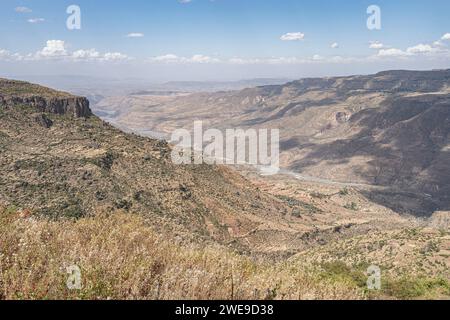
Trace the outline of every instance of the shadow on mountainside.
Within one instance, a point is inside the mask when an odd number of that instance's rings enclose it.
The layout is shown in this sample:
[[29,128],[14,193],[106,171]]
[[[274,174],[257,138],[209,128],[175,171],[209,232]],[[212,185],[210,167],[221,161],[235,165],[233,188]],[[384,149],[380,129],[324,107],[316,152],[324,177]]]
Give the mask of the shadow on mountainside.
[[[427,217],[437,210],[450,210],[450,141],[449,137],[450,127],[450,95],[426,95],[418,97],[396,97],[385,100],[379,109],[366,109],[353,115],[349,120],[352,127],[360,128],[359,132],[351,138],[320,145],[308,146],[312,151],[305,157],[293,163],[290,169],[299,172],[308,172],[308,169],[319,166],[324,160],[329,165],[341,164],[347,167],[349,180],[363,180],[370,184],[389,187],[389,191],[367,191],[366,195],[373,200],[402,213],[410,213]],[[366,157],[370,159],[364,166],[355,167],[350,161],[355,157]],[[288,148],[294,142],[288,141],[281,147]]]

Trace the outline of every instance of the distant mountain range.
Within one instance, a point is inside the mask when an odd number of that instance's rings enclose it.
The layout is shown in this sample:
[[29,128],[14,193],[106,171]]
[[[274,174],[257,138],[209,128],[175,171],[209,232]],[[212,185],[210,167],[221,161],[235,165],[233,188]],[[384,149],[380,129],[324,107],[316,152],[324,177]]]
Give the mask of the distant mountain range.
[[337,181],[369,184],[394,188],[388,192],[369,194],[375,199],[397,210],[427,215],[438,209],[450,210],[450,78],[450,70],[416,71],[384,71],[374,75],[303,79],[280,85],[270,85],[233,91],[161,97],[142,96],[103,100],[99,106],[104,110],[113,110],[117,112],[114,122],[137,131],[144,130],[167,133],[182,126],[191,130],[194,119],[202,119],[206,125],[216,128],[281,128],[282,164],[284,168],[302,174]]
[[139,78],[118,78],[98,77],[74,75],[24,75],[17,77],[10,77],[20,80],[33,82],[60,90],[68,91],[72,93],[89,97],[92,105],[99,101],[104,97],[111,96],[117,96],[137,93],[142,94],[160,92],[210,92],[230,90],[238,90],[255,86],[281,84],[291,81],[287,78],[262,78],[238,80],[220,81],[182,81],[156,82],[151,80]]
[[280,79],[276,78],[262,78],[258,79],[252,79],[233,81],[173,81],[165,83],[160,85],[155,85],[151,87],[155,88],[175,91],[194,92],[213,92],[220,91],[239,90],[252,87],[267,85],[274,85],[286,83],[290,80],[285,78]]

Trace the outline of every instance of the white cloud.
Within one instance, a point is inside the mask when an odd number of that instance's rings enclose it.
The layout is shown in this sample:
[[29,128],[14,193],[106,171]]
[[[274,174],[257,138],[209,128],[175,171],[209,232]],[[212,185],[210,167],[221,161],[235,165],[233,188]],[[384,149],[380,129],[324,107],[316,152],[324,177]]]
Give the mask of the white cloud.
[[15,8],[15,12],[22,13],[30,13],[33,11],[30,8],[22,6],[17,7]]
[[449,40],[450,40],[450,33],[446,33],[438,40],[433,42],[433,45],[435,48],[442,49],[446,47],[447,47],[446,41]]
[[295,57],[275,57],[273,58],[263,59],[259,59],[259,63],[266,64],[295,64],[299,63],[305,60]]
[[190,62],[197,63],[215,63],[220,62],[220,60],[216,58],[214,58],[207,56],[199,54],[197,54],[193,56],[189,59]]
[[117,52],[109,52],[102,54],[95,49],[89,49],[87,50],[78,50],[74,52],[70,55],[68,57],[69,60],[80,61],[88,61],[86,62],[92,61],[113,62],[117,62],[131,60],[131,58],[124,54]]
[[177,56],[178,55],[170,54],[165,54],[167,55],[163,55],[150,58],[150,61],[156,62],[173,63],[177,63],[182,62],[181,59],[183,59]]
[[450,52],[447,48],[445,43],[439,40],[429,44],[425,44],[421,43],[414,46],[409,47],[404,50],[393,48],[388,48],[380,49],[376,57],[394,57],[401,58],[408,57],[412,58],[416,57],[441,58],[450,58]]
[[48,40],[45,47],[41,50],[33,54],[29,54],[21,58],[21,60],[32,60],[36,61],[43,60],[60,60],[77,62],[86,61],[103,61],[110,62],[125,61],[132,59],[125,54],[117,52],[108,52],[103,54],[99,52],[95,49],[80,49],[73,52],[69,52],[66,45],[65,41],[61,40]]
[[104,54],[99,53],[96,49],[90,49],[86,50],[78,50],[74,52],[70,55],[70,59],[72,59],[78,61],[98,61],[113,62],[131,60],[129,59],[131,58],[124,54],[117,52],[108,52]]
[[371,49],[377,49],[377,50],[385,48],[385,47],[381,42],[377,41],[371,41],[369,47]]
[[186,4],[192,2],[192,0],[178,0],[178,2],[182,4]]
[[329,62],[334,63],[342,63],[351,62],[352,58],[345,58],[341,56],[334,56],[330,58],[328,58],[328,60]]
[[78,50],[72,53],[71,57],[76,60],[92,60],[99,59],[101,55],[100,54],[99,52],[94,49],[89,49],[87,50]]
[[27,20],[30,23],[34,23],[32,24],[38,23],[45,22],[45,19],[43,18],[31,18]]
[[251,58],[247,59],[235,57],[226,62],[230,64],[247,65],[257,64],[264,65],[295,65],[325,63],[323,64],[330,63],[334,64],[337,63],[345,63],[354,62],[358,60],[354,58],[345,58],[340,56],[326,57],[321,56],[316,54],[310,58],[290,57],[283,57],[261,58]]
[[0,50],[0,60],[3,61],[20,61],[24,60],[24,58],[21,54],[17,53],[12,53],[7,50],[1,49]]
[[[261,65],[265,64],[270,65],[287,65],[298,64],[309,63],[313,62],[313,57],[310,59],[301,58],[297,57],[282,57],[260,58],[240,58],[236,57],[226,61],[230,64],[247,65],[261,64]],[[319,59],[319,56],[315,57]]]
[[153,57],[149,59],[151,62],[170,63],[221,63],[220,59],[210,57],[205,55],[199,54],[193,55],[193,56],[189,58],[185,57],[181,57],[174,54],[167,54],[165,55],[164,55]]
[[312,58],[312,60],[316,61],[320,61],[325,59],[321,56],[317,54],[315,54]]
[[[168,54],[152,57],[145,60],[153,63],[168,64],[218,64],[241,65],[290,65],[313,64],[361,63],[378,61],[383,58],[398,59],[414,58],[445,59],[450,59],[450,51],[442,41],[437,41],[432,44],[420,44],[404,49],[400,49],[387,47],[378,41],[370,42],[370,47],[374,49],[379,48],[376,54],[365,57],[345,56],[347,57],[335,56],[322,56],[318,54],[308,58],[304,57],[251,57],[249,58],[235,57],[227,59],[218,57],[217,55],[211,56],[200,54],[196,54],[192,56],[180,56],[173,54]],[[72,52],[68,50],[65,41],[61,40],[48,40],[45,47],[33,54],[26,54],[22,55],[17,53],[13,54],[5,50],[0,50],[0,60],[15,61],[60,60],[70,62],[79,62],[83,61],[90,62],[109,62],[130,61],[134,59],[120,52],[111,52],[101,53],[94,49],[80,49]],[[289,38],[304,38],[304,34],[295,36],[292,34],[287,34]],[[333,43],[330,47],[335,48],[339,47],[338,43]]]
[[233,58],[231,58],[227,61],[231,64],[245,64],[247,63],[246,59],[235,57]]
[[8,59],[11,55],[9,51],[2,49],[0,49],[0,59],[4,60]]
[[144,37],[144,34],[142,33],[135,32],[137,33],[130,33],[125,37],[132,38],[137,38]]
[[41,50],[37,52],[37,56],[40,57],[47,57],[51,58],[60,57],[64,57],[68,55],[65,44],[65,41],[61,40],[48,40],[45,47]]
[[339,44],[336,42],[333,43],[329,46],[333,49],[335,49],[339,48]]
[[251,64],[256,64],[261,63],[261,60],[257,58],[250,59],[246,59],[237,57],[236,57],[229,59],[227,62],[230,64],[242,65]]
[[427,44],[418,44],[418,45],[411,47],[407,48],[406,52],[410,54],[421,54],[434,53],[439,51],[439,49]]
[[382,49],[378,52],[378,56],[381,57],[401,57],[408,56],[409,54],[399,49],[393,48],[389,49]]
[[131,59],[126,55],[118,52],[107,52],[109,53],[105,53],[99,60],[112,62],[117,61],[123,61]]
[[447,43],[446,45],[445,40],[450,40],[450,33],[447,33],[442,36],[440,40],[435,41],[429,44],[420,43],[416,45],[409,47],[404,50],[394,48],[390,48],[385,46],[381,43],[377,41],[371,42],[370,48],[375,49],[380,49],[377,55],[379,57],[418,57],[441,58],[450,58],[450,52],[447,48]]
[[280,39],[284,41],[297,41],[304,40],[305,36],[305,34],[300,32],[296,32],[292,33],[287,33],[281,36]]

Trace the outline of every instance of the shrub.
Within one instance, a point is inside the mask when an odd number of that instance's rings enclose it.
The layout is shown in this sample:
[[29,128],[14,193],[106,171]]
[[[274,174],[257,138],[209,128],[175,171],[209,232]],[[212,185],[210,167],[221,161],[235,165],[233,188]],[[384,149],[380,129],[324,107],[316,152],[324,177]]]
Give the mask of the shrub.
[[356,211],[358,211],[359,210],[358,205],[354,202],[349,203],[351,204],[347,204],[343,207],[349,210]]

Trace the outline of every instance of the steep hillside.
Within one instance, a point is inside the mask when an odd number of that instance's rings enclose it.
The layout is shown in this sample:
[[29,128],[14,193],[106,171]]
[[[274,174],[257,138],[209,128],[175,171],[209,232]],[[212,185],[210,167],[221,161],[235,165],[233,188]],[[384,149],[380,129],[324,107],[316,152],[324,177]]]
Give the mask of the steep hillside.
[[112,98],[99,104],[99,108],[118,111],[114,121],[120,125],[136,130],[169,133],[176,128],[183,127],[191,129],[195,119],[202,119],[206,126],[221,128],[281,128],[281,161],[284,168],[304,175],[336,181],[391,187],[390,191],[367,194],[373,199],[398,211],[423,215],[428,215],[437,210],[450,210],[450,171],[448,167],[450,139],[450,70],[424,71],[389,71],[367,76],[303,79],[282,85],[266,86],[238,91],[196,94],[180,97],[136,97],[126,100],[126,104]]
[[170,158],[170,149],[167,143],[121,132],[91,114],[87,99],[24,83],[14,86],[15,82],[1,80],[0,85],[0,160],[0,202],[7,206],[16,206],[32,215],[55,218],[77,218],[94,215],[101,210],[120,210],[143,215],[152,220],[154,226],[162,231],[168,231],[185,239],[197,238],[235,244],[237,248],[248,249],[248,243],[239,240],[239,236],[251,232],[270,217],[272,221],[283,220],[283,215],[290,210],[281,200],[258,191],[246,180],[226,168],[211,166],[181,166],[173,165]]

